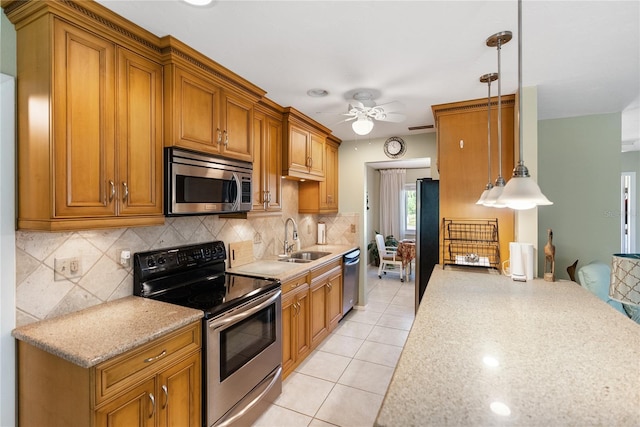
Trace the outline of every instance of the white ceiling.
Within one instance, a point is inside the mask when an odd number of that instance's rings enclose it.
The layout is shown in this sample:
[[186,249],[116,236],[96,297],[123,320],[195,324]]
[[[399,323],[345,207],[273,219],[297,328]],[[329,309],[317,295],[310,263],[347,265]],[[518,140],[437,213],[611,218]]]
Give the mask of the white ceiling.
[[[347,110],[348,100],[356,89],[372,89],[378,93],[377,104],[400,100],[407,118],[402,124],[378,123],[365,139],[411,134],[407,127],[434,123],[430,105],[487,97],[487,86],[478,80],[482,74],[497,71],[497,50],[486,46],[485,39],[498,31],[513,31],[513,39],[502,48],[502,94],[514,94],[517,89],[517,1],[261,1],[219,0],[207,7],[194,7],[177,0],[97,0],[102,4],[158,36],[172,35],[265,90],[268,97],[283,106],[292,106],[333,130],[334,134],[344,140],[357,139],[349,123],[338,123],[344,118],[337,114]],[[547,119],[623,111],[623,146],[640,148],[640,4],[637,0],[615,1],[548,1],[524,0],[523,5],[522,45],[523,86],[538,86],[538,118]],[[305,92],[314,88],[327,89],[329,97],[311,98]],[[497,84],[492,84],[492,94],[497,94]]]

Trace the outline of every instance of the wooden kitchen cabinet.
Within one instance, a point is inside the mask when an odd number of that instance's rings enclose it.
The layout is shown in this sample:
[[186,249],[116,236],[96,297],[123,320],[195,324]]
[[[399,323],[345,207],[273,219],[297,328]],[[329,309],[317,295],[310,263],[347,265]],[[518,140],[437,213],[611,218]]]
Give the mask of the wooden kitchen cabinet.
[[325,180],[320,182],[314,181],[305,181],[299,183],[299,213],[338,213],[338,155],[339,145],[341,141],[335,137],[329,134],[325,146]]
[[[483,192],[489,178],[487,168],[488,157],[487,144],[487,98],[432,106],[436,125],[438,153],[438,168],[440,176],[439,208],[441,224],[443,218],[473,219],[498,218],[500,253],[502,259],[507,259],[509,252],[509,242],[514,241],[514,210],[488,207],[474,204]],[[502,96],[502,175],[506,182],[511,178],[514,165],[514,117],[515,95]],[[492,98],[491,105],[492,134],[491,138],[492,162],[491,182],[494,183],[498,175],[498,151],[497,98]],[[442,262],[442,245],[440,251],[440,262]]]
[[337,325],[342,315],[342,271],[341,260],[339,259],[319,267],[311,271],[310,300],[311,310],[310,314],[311,330],[311,349],[316,348],[329,334]]
[[71,426],[120,427],[201,427],[201,322],[198,321],[90,368],[84,368],[22,341],[18,341],[18,420],[21,427],[52,425],[63,427]]
[[281,212],[282,208],[281,192],[282,130],[282,112],[279,106],[265,98],[256,107],[254,113],[253,136],[253,179],[252,212]]
[[283,373],[283,379],[293,371],[311,351],[310,323],[309,318],[310,309],[309,286],[307,274],[304,274],[283,282],[282,287],[283,294],[282,301],[282,325],[283,361],[282,365]]
[[162,68],[143,47],[139,53],[119,44],[108,30],[85,20],[78,11],[67,11],[67,5],[58,3],[28,2],[8,10],[7,15],[16,26],[18,50],[17,61],[18,80],[18,228],[50,231],[163,224],[162,211]]
[[249,162],[253,162],[253,117],[255,104],[264,96],[265,92],[238,76],[171,36],[167,36],[161,39],[165,77],[164,89],[165,103],[165,146],[174,146]]
[[285,140],[283,144],[283,175],[297,179],[305,179],[317,181],[323,181],[325,176],[325,147],[326,139],[331,131],[291,107],[287,107],[284,114]]

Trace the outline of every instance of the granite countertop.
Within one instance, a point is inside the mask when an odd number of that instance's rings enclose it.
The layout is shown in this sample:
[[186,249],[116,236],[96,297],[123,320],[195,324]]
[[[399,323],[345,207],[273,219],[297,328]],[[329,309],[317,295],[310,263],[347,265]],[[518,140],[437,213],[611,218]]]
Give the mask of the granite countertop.
[[[436,265],[376,421],[375,426],[516,425],[556,426],[561,425],[585,426],[596,425],[639,426],[640,421],[640,326],[612,308],[574,282],[546,282],[540,279],[524,282],[514,282],[509,277],[465,271],[445,270]],[[492,411],[492,404],[496,411],[510,414],[499,415]]]
[[342,256],[347,253],[359,247],[355,245],[316,245],[301,249],[304,251],[313,251],[330,252],[330,254],[319,259],[308,263],[301,263],[279,262],[277,256],[273,256],[242,265],[227,269],[228,273],[257,276],[276,279],[283,281],[303,272],[308,271],[318,266]]
[[11,332],[14,337],[84,368],[90,368],[102,362],[178,329],[202,318],[204,313],[202,311],[135,296],[129,296],[76,312],[16,328]]

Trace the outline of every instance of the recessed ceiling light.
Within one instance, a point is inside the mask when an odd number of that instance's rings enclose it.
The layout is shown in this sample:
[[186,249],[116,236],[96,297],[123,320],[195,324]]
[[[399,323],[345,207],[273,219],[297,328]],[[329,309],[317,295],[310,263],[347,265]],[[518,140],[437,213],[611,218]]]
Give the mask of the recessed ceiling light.
[[307,95],[311,97],[324,97],[328,95],[329,93],[328,91],[323,89],[317,88],[313,89],[311,89],[307,91]]
[[206,6],[212,3],[213,0],[183,0],[184,2],[194,6]]

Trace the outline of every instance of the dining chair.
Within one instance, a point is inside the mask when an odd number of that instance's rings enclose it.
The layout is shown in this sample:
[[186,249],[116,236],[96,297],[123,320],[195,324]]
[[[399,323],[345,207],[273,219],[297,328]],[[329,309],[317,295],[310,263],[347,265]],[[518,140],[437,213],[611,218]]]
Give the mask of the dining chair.
[[404,270],[402,264],[402,257],[397,254],[397,247],[385,246],[384,237],[380,234],[376,234],[376,243],[380,259],[380,265],[378,271],[378,277],[382,279],[382,274],[389,272],[399,273],[401,282],[404,282]]

